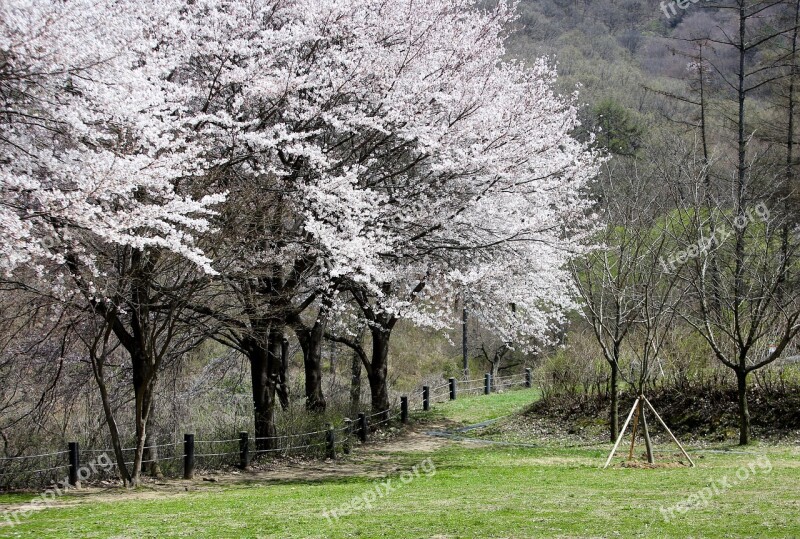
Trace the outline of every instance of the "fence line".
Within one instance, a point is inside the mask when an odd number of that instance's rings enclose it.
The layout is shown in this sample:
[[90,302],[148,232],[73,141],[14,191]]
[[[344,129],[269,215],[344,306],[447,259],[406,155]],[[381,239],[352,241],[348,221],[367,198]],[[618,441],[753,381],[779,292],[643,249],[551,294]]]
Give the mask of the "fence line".
[[28,455],[12,457],[4,457],[0,458],[0,460],[5,461],[23,460],[25,459],[40,458],[44,457],[55,456],[68,453],[68,451],[59,451],[55,452],[36,455]]
[[[240,437],[220,440],[195,440],[193,435],[185,435],[184,440],[147,446],[143,449],[150,451],[165,448],[176,448],[175,452],[167,451],[165,456],[158,455],[142,461],[142,464],[163,463],[183,458],[184,478],[191,478],[194,471],[195,459],[210,459],[235,456],[239,456],[238,467],[248,467],[250,456],[271,453],[285,453],[295,450],[324,447],[328,456],[334,458],[337,446],[348,453],[352,438],[367,441],[369,431],[397,420],[406,423],[413,399],[415,410],[428,410],[431,403],[457,399],[457,395],[479,391],[490,393],[499,389],[517,386],[533,387],[534,382],[529,368],[522,373],[493,378],[488,372],[483,379],[460,380],[452,378],[445,384],[432,387],[424,386],[402,398],[400,410],[391,406],[385,410],[369,413],[360,413],[358,421],[348,420],[340,427],[331,425],[328,429],[263,437],[251,437],[245,432],[240,433]],[[0,457],[0,477],[16,476],[24,481],[26,476],[68,469],[71,483],[77,475],[81,454],[99,455],[103,454],[114,455],[114,448],[102,449],[89,448],[80,450],[77,443],[70,443],[68,450],[13,457]],[[30,470],[24,469],[24,463],[37,459],[61,458],[68,454],[67,463]],[[237,451],[194,453],[197,444],[227,444],[239,443]],[[265,442],[272,442],[280,446],[282,440],[286,444],[281,447],[260,447]],[[18,483],[13,481],[0,481],[0,487]],[[324,435],[322,440],[314,442],[311,437]],[[123,452],[135,451],[136,448],[122,448]],[[292,445],[291,439],[298,439],[299,445]],[[386,415],[382,419],[371,421],[374,417]],[[133,461],[124,461],[125,466],[133,465]],[[110,466],[119,468],[118,463],[114,462]],[[19,469],[11,469],[19,464]]]

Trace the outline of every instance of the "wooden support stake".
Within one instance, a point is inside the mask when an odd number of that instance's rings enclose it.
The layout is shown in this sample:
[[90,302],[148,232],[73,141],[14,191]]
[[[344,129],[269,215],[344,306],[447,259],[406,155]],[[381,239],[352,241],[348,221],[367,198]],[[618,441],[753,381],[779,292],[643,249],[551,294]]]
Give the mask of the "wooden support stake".
[[634,450],[635,446],[636,436],[638,432],[638,425],[639,419],[642,409],[642,405],[641,400],[636,408],[633,422],[632,431],[631,441],[628,460],[632,460],[634,455]]
[[627,418],[610,454],[603,468],[606,469],[610,463],[619,445],[630,422],[635,410],[639,403],[640,398],[637,398],[627,417]]
[[682,445],[675,436],[646,397],[642,397],[649,407],[653,412],[655,416],[660,423],[665,429],[668,433],[672,439],[678,446],[683,454],[690,463],[691,467],[695,467],[695,464]]

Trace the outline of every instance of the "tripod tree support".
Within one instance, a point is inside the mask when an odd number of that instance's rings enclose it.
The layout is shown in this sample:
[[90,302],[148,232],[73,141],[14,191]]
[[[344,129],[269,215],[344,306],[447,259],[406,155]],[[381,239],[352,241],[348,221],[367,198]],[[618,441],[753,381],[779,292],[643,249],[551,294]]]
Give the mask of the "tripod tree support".
[[[684,448],[666,424],[647,398],[641,395],[635,401],[632,407],[603,468],[606,469],[611,462],[621,442],[635,412],[636,413],[636,419],[632,438],[630,455],[632,455],[640,412],[644,421],[644,409],[639,407],[646,403],[656,418],[679,448],[684,456],[689,462],[691,467],[695,467],[695,464]],[[652,449],[648,442],[648,461],[652,463]]]

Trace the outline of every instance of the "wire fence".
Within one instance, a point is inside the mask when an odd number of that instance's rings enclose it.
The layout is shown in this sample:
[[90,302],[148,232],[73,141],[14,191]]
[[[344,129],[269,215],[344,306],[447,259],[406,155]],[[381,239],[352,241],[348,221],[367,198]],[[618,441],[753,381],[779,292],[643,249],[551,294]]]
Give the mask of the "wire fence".
[[[300,456],[308,458],[324,458],[342,450],[346,451],[359,440],[366,440],[371,432],[400,424],[409,417],[409,412],[426,409],[423,387],[402,398],[400,406],[391,406],[385,410],[361,412],[358,420],[346,420],[341,424],[306,432],[254,437],[242,432],[238,438],[214,439],[197,439],[187,434],[184,440],[165,442],[147,446],[140,457],[143,471],[168,477],[186,475],[188,466],[197,471],[202,472],[258,463],[260,458]],[[71,482],[78,468],[102,458],[108,464],[100,471],[93,467],[91,481],[116,480],[120,474],[117,453],[113,447],[79,449],[76,444],[70,444],[70,449],[42,451],[21,455],[0,456],[0,490],[41,488],[48,485]],[[452,379],[445,383],[427,387],[428,406],[457,398],[461,395],[469,396],[482,393],[535,386],[529,370],[524,373],[504,376],[459,380]],[[124,447],[119,450],[125,466],[129,471],[135,462],[136,447]]]

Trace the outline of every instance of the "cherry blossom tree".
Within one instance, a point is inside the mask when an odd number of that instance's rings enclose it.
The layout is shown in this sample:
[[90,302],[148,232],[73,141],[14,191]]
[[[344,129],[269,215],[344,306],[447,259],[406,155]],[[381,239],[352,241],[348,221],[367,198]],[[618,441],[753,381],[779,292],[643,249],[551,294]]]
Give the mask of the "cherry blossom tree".
[[170,79],[167,54],[154,54],[165,37],[163,21],[176,15],[178,4],[166,2],[12,0],[0,6],[0,97],[3,101],[0,132],[0,267],[7,283],[58,298],[78,311],[100,319],[130,356],[134,383],[137,449],[130,481],[138,482],[149,410],[160,362],[170,343],[162,330],[174,327],[174,305],[163,311],[170,313],[163,321],[153,308],[160,294],[152,292],[159,279],[157,270],[164,259],[188,261],[191,272],[212,272],[210,263],[193,240],[207,229],[212,206],[224,199],[216,194],[194,198],[183,186],[195,171],[191,164],[197,158],[181,115],[184,99]]

